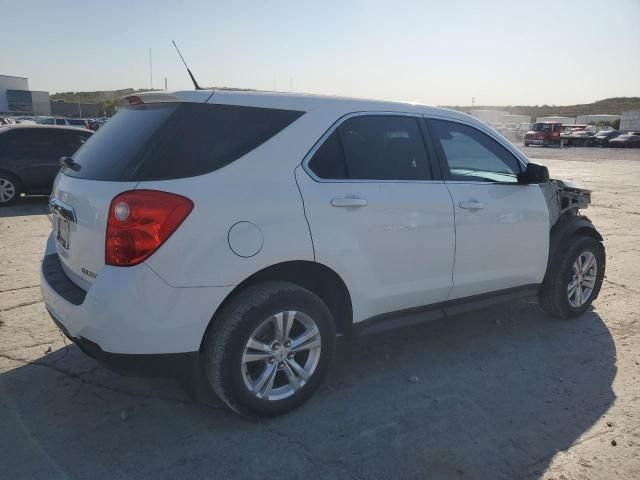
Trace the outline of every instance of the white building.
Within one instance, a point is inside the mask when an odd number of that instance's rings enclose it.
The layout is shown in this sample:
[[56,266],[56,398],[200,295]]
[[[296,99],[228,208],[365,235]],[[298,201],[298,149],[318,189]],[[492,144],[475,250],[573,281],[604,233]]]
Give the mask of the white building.
[[596,124],[600,122],[613,122],[622,119],[620,115],[598,114],[594,115],[581,115],[577,116],[576,121],[577,124]]
[[9,109],[7,97],[7,90],[28,90],[28,79],[23,77],[19,77],[4,75],[0,75],[0,112],[9,112]]
[[576,118],[569,117],[553,116],[549,116],[545,117],[536,117],[536,123],[542,123],[546,122],[553,123],[560,123],[564,125],[576,125]]
[[625,132],[629,131],[640,132],[640,111],[629,111],[625,112],[622,112],[620,126],[620,130]]
[[50,115],[51,109],[50,104],[49,93],[42,91],[30,91],[28,87],[28,79],[24,77],[20,77],[5,75],[0,75],[0,113],[8,113],[32,115]]

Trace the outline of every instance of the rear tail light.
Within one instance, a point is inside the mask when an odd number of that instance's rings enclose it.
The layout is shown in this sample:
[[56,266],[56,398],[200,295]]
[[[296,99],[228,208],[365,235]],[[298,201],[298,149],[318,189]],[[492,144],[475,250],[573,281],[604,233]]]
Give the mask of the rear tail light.
[[188,198],[170,193],[151,190],[132,190],[120,194],[113,199],[110,205],[107,224],[105,259],[106,265],[121,266],[132,266],[140,263],[153,254],[173,233],[185,219],[193,208],[193,202]]

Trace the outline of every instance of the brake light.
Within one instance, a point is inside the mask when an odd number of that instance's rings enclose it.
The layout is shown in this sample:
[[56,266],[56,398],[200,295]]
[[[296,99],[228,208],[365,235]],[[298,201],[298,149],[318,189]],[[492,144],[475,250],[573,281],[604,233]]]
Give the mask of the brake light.
[[152,190],[132,190],[117,195],[111,202],[109,210],[107,225],[105,251],[105,264],[116,266],[132,266],[140,263],[150,256],[172,235],[193,209],[193,202],[188,198],[175,194]]

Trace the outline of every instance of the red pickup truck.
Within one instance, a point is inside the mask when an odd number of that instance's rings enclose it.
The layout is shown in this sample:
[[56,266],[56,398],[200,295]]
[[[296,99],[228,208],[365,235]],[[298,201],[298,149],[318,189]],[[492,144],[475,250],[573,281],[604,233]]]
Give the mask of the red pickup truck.
[[543,145],[541,146],[557,145],[561,145],[561,134],[563,127],[562,123],[540,122],[542,123],[534,123],[529,131],[524,135],[523,142],[525,147],[532,145]]

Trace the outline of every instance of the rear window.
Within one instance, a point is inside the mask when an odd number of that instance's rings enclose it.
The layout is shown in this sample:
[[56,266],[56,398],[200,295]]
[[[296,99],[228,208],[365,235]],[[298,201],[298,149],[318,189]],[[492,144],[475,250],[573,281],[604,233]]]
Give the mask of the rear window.
[[86,179],[113,181],[149,181],[182,178],[200,175],[214,171],[245,155],[284,129],[304,113],[296,111],[222,105],[183,103],[158,103],[125,107],[84,144],[72,157],[80,166],[78,170],[64,169],[66,175]]

